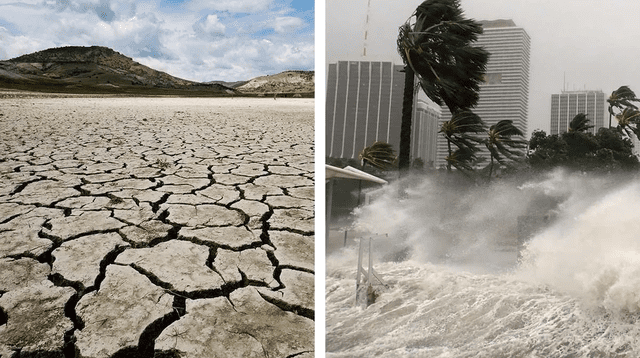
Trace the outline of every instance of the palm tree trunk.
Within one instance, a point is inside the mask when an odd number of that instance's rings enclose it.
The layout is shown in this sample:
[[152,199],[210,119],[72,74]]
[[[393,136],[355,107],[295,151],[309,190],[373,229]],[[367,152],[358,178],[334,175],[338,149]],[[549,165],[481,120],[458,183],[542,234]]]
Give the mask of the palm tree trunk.
[[492,173],[494,162],[494,157],[492,153],[490,153],[491,157],[491,160],[489,174],[489,181],[490,181],[492,177]]
[[406,65],[404,68],[405,76],[403,98],[403,103],[401,123],[400,140],[398,160],[399,171],[401,176],[409,169],[410,165],[411,136],[412,118],[414,95],[414,71],[410,66]]
[[[451,158],[452,154],[451,142],[449,138],[447,138],[448,152],[449,158]],[[449,161],[447,161],[447,171],[450,172],[451,172],[451,162]]]

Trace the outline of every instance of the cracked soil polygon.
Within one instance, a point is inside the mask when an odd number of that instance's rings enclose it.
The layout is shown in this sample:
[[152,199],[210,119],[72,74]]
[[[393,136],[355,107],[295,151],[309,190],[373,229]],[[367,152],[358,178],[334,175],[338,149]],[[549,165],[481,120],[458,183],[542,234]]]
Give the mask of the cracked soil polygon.
[[64,343],[64,333],[74,327],[72,321],[64,315],[64,305],[75,292],[73,288],[67,287],[57,287],[48,281],[43,281],[37,284],[10,291],[0,296],[0,305],[8,316],[7,322],[0,326],[0,347],[11,349],[20,348],[22,354],[40,351],[61,353]]
[[313,351],[313,321],[283,310],[263,300],[254,288],[243,288],[233,292],[228,299],[223,297],[198,300],[186,300],[187,315],[170,325],[156,340],[156,349],[167,350],[176,350],[186,357],[198,358],[213,357],[285,357],[306,352]]
[[209,254],[209,248],[205,246],[186,241],[173,240],[164,242],[150,248],[130,249],[122,253],[116,258],[115,263],[126,265],[133,264],[153,275],[163,282],[169,284],[173,289],[184,292],[188,292],[200,290],[212,290],[220,287],[224,282],[221,276],[206,265]]
[[193,228],[184,228],[179,231],[180,238],[188,240],[193,239],[236,250],[261,242],[259,237],[260,232],[257,233],[244,227],[226,226],[228,227],[215,227]]
[[52,273],[59,274],[66,280],[82,283],[86,287],[92,286],[100,272],[100,264],[103,258],[110,252],[120,246],[128,246],[117,233],[108,233],[104,234],[99,234],[89,235],[65,242],[51,253],[54,258]]
[[106,271],[106,276],[99,290],[91,292],[83,296],[76,305],[76,312],[84,323],[84,328],[75,333],[77,340],[76,345],[82,357],[93,358],[108,358],[120,349],[137,345],[141,334],[146,327],[154,321],[172,311],[173,297],[163,289],[151,283],[149,279],[132,268],[126,266],[110,265]]

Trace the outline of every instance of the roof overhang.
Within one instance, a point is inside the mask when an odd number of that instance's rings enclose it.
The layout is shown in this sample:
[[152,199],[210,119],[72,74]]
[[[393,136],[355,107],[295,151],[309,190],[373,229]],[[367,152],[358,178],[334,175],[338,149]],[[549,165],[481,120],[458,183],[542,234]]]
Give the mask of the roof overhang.
[[344,168],[340,168],[325,164],[326,172],[326,179],[339,178],[343,178],[369,181],[381,184],[387,184],[387,181],[365,172],[352,167],[348,166]]

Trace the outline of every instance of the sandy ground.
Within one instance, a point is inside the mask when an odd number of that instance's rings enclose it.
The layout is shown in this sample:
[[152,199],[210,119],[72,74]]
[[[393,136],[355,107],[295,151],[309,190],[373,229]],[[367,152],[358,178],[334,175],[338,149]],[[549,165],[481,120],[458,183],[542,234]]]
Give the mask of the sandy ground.
[[314,348],[314,214],[314,156],[313,99],[229,98],[125,98],[90,96],[27,94],[6,90],[0,93],[0,304],[0,356],[29,355],[99,357],[239,357],[313,357]]

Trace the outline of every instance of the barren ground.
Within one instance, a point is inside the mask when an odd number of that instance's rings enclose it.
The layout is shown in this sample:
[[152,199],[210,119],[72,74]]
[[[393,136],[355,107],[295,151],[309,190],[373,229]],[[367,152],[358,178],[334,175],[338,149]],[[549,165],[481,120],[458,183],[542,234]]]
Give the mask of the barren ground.
[[5,91],[0,94],[0,357],[98,357],[312,357],[314,332],[314,250],[313,99],[134,98],[28,95]]

